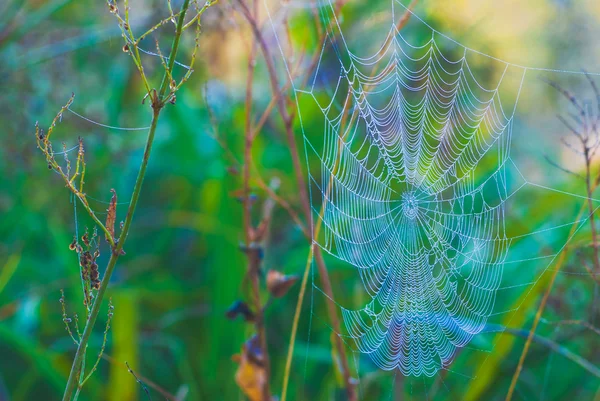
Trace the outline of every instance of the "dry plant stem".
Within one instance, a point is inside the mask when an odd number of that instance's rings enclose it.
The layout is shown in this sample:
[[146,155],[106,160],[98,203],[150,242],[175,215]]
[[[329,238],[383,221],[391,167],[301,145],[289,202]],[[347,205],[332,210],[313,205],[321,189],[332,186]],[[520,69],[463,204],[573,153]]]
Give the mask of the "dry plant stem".
[[255,37],[259,44],[263,53],[266,64],[274,98],[276,98],[278,110],[283,120],[287,137],[292,155],[292,160],[297,181],[303,210],[308,213],[307,217],[310,217],[310,208],[307,191],[302,174],[301,164],[298,155],[297,146],[294,139],[293,124],[293,117],[289,114],[284,97],[279,95],[280,91],[277,79],[277,74],[267,45],[255,19],[250,13],[247,6],[243,0],[238,0],[242,7],[243,13],[251,27]]
[[[303,175],[297,147],[294,136],[293,127],[293,116],[289,113],[283,96],[278,96],[279,91],[279,84],[277,81],[277,74],[267,45],[255,19],[250,12],[244,0],[239,0],[244,16],[248,21],[264,56],[272,89],[273,94],[277,99],[278,109],[284,123],[288,143],[290,150],[301,202],[306,221],[311,221],[311,210],[305,181]],[[357,398],[354,384],[350,372],[347,355],[342,341],[339,336],[335,336],[335,344],[340,360],[344,382],[349,401],[355,401]],[[320,279],[325,293],[330,299],[334,299],[332,291],[331,282],[328,273],[320,248],[315,247],[314,252],[319,272]],[[334,330],[339,333],[341,329],[340,321],[337,312],[331,302],[328,302],[328,314]]]
[[[524,346],[516,369],[513,375],[509,389],[506,396],[505,401],[511,401],[518,380],[523,367],[524,362],[531,344],[535,335],[535,332],[540,321],[555,280],[566,257],[566,248],[561,253],[557,263],[557,267],[554,271],[535,316],[534,321]],[[593,183],[589,178],[589,168],[587,181],[588,200],[600,182],[600,174],[597,175]],[[586,206],[590,209],[592,207],[589,203],[583,205],[580,215],[584,211]],[[597,250],[596,243],[596,238],[594,238],[593,243],[594,249]],[[597,251],[596,251],[594,264],[598,263]],[[576,226],[574,226],[570,235],[572,234]],[[590,218],[593,216],[593,207],[592,212]],[[595,231],[593,228],[593,234]]]
[[152,122],[147,141],[141,168],[140,168],[134,191],[128,211],[120,241],[112,253],[91,310],[80,341],[73,363],[63,398],[63,401],[69,401],[71,399],[79,378],[82,364],[85,351],[99,313],[100,307],[117,261],[128,233],[131,222],[139,196],[151,148],[155,133],[159,112],[154,111]]
[[143,382],[142,382],[131,368],[129,365],[129,364],[126,360],[125,364],[129,373],[133,376],[136,381],[142,388],[148,399],[149,400],[151,401],[151,398],[150,393],[148,389]]
[[300,218],[296,212],[287,201],[276,194],[274,190],[269,187],[259,175],[257,181],[258,186],[266,192],[268,196],[285,210],[286,210],[289,215],[309,241],[311,240],[311,234],[304,223]]
[[[265,378],[262,390],[262,399],[265,401],[270,401],[271,397],[270,392],[270,361],[267,346],[266,331],[264,323],[264,312],[260,297],[260,267],[261,261],[259,248],[253,244],[253,229],[251,216],[252,202],[250,195],[250,178],[251,154],[253,141],[252,128],[252,93],[255,69],[256,47],[256,41],[253,40],[251,46],[248,62],[248,67],[246,87],[245,108],[245,129],[244,152],[243,179],[243,218],[245,237],[245,247],[248,260],[248,276],[251,283],[251,287],[255,317],[255,328],[259,341],[262,353],[265,370]],[[253,13],[256,15],[256,1],[254,1]]]
[[595,226],[595,222],[594,209],[592,199],[593,191],[591,179],[591,159],[590,150],[586,143],[584,156],[586,161],[586,185],[588,201],[588,208],[590,215],[590,222],[592,238],[593,256],[593,261],[596,273],[600,273],[600,262],[598,250],[597,231]]
[[[291,369],[291,364],[300,314],[304,298],[311,262],[315,253],[315,249],[320,249],[316,243],[317,242],[312,241],[304,272],[293,321],[292,330],[286,361],[284,376],[282,396],[281,401],[286,401],[287,388]],[[323,220],[323,216],[325,212],[327,204],[325,202],[321,207],[317,221],[314,228],[314,238],[318,237],[320,232]],[[348,397],[355,396],[354,389],[354,383],[350,382],[347,382]],[[326,198],[328,198],[332,187],[332,179],[330,179],[326,191]],[[339,162],[339,153],[338,155],[333,170],[337,169]],[[340,336],[335,337],[341,342]],[[332,302],[328,302],[328,306],[332,304]],[[341,137],[338,141],[342,141]]]
[[[177,397],[146,377],[138,372],[136,375],[141,380],[149,387],[161,394],[166,400],[173,401],[181,401]],[[110,363],[122,368],[127,369],[127,367],[123,366],[122,362],[118,362],[112,357],[106,354],[102,354],[102,358]]]
[[281,401],[286,401],[287,390],[291,368],[291,364],[298,325],[306,288],[311,263],[314,253],[315,243],[311,244],[304,271],[297,303],[293,321],[290,342],[288,346],[288,352],[285,365],[283,386],[282,390]]
[[152,104],[153,112],[152,120],[148,135],[143,157],[136,181],[128,210],[120,237],[112,253],[85,326],[72,366],[63,397],[63,401],[70,401],[78,384],[87,345],[95,324],[109,282],[129,231],[134,213],[138,202],[150,155],[160,112],[164,106],[163,97],[169,85],[168,76],[171,75],[179,45],[184,19],[191,0],[184,0],[179,17],[170,55],[168,72],[166,71],[159,91],[159,95]]
[[[51,145],[50,138],[55,126],[62,117],[63,113],[70,107],[74,100],[75,95],[73,94],[67,103],[61,109],[52,122],[45,136],[40,139],[40,128],[36,122],[36,139],[38,147],[42,150],[50,167],[59,173],[64,181],[67,188],[80,200],[86,211],[95,223],[106,235],[111,247],[115,246],[114,239],[105,226],[97,217],[87,201],[83,188],[85,172],[85,163],[83,160],[83,146],[80,139],[75,174],[71,177],[63,171],[59,164],[55,160]],[[78,174],[80,178],[79,189],[73,184]]]

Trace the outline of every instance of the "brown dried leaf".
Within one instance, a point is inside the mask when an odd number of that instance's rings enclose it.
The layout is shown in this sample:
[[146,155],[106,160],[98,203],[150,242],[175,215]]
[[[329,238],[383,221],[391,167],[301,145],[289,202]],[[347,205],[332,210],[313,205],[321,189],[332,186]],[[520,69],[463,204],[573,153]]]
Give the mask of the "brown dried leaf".
[[267,274],[267,288],[270,293],[276,298],[283,297],[296,282],[300,277],[296,275],[291,275],[289,276],[275,270],[270,270]]
[[[110,189],[113,195],[110,202],[109,207],[107,210],[106,227],[110,234],[113,240],[115,236],[115,229],[114,229],[116,218],[116,213],[117,197],[115,189]],[[107,235],[106,238],[107,242],[111,242]]]
[[263,389],[266,383],[266,372],[263,363],[263,355],[259,343],[258,336],[254,336],[246,342],[242,348],[241,355],[234,355],[233,360],[239,364],[235,377],[236,382],[250,401],[262,401]]
[[73,251],[77,249],[77,237],[74,236],[73,240],[69,246],[69,249]]
[[250,235],[250,240],[253,242],[262,242],[267,232],[270,222],[270,218],[266,217],[259,223],[259,225],[255,228],[251,228]]

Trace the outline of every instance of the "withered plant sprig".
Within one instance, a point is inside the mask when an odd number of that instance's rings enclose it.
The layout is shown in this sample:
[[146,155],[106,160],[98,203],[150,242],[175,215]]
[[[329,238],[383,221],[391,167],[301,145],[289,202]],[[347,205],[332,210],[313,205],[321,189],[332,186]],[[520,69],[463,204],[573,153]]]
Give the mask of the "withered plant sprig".
[[[104,341],[97,360],[88,375],[84,376],[85,359],[88,342],[93,331],[107,287],[119,257],[124,254],[123,247],[131,226],[134,213],[138,202],[161,112],[166,105],[175,101],[175,94],[186,81],[192,72],[196,58],[200,32],[200,22],[202,14],[218,0],[207,0],[201,8],[196,0],[184,0],[179,12],[174,14],[169,1],[169,17],[161,21],[140,36],[136,38],[130,22],[130,8],[127,0],[123,2],[124,12],[120,13],[117,3],[113,0],[107,0],[109,11],[116,17],[125,43],[123,50],[130,55],[137,68],[146,92],[144,99],[149,98],[152,112],[152,118],[143,155],[127,212],[118,239],[114,232],[114,220],[103,224],[97,217],[87,201],[84,190],[85,164],[83,142],[80,137],[75,171],[72,176],[68,158],[66,172],[57,161],[50,138],[55,127],[74,100],[74,94],[56,116],[46,133],[36,124],[36,141],[47,161],[49,169],[56,171],[61,176],[67,187],[83,205],[97,227],[103,231],[111,249],[111,255],[106,267],[104,276],[100,282],[95,284],[97,292],[90,309],[82,332],[78,342],[68,326],[68,330],[77,345],[77,349],[73,362],[63,397],[63,401],[69,401],[77,398],[82,387],[96,369],[103,353],[106,342]],[[174,21],[175,29],[170,51],[167,57],[161,57],[164,74],[158,90],[153,86],[145,72],[139,48],[139,42],[170,21]],[[178,82],[172,77],[182,34],[190,27],[195,27],[195,45],[187,72]],[[195,5],[195,15],[186,23],[186,16],[190,8],[191,2]],[[105,341],[109,329],[112,310],[110,308],[108,320],[104,334]]]
[[[278,79],[273,59],[259,25],[256,15],[245,0],[237,0],[240,11],[250,27],[257,45],[263,55],[273,96],[275,100],[275,104],[283,122],[286,142],[289,148],[302,210],[306,221],[311,221],[311,210],[307,186],[302,171],[299,152],[295,140],[293,128],[295,113],[294,109],[289,107],[290,103],[284,96],[280,96],[280,90],[281,86]],[[339,356],[340,368],[347,396],[350,401],[358,400],[354,380],[351,375],[346,351],[342,339],[338,336],[334,336],[334,342],[336,351]],[[317,246],[314,250],[315,259],[319,273],[319,277],[325,293],[330,299],[334,298],[328,271],[319,248]],[[339,317],[332,303],[328,302],[327,306],[328,314],[333,328],[337,333],[341,332]],[[251,141],[254,134],[251,128],[247,135]]]
[[72,319],[68,317],[68,316],[65,303],[66,303],[65,299],[64,292],[65,291],[61,290],[61,296],[60,301],[59,299],[61,305],[63,322],[65,325],[66,330],[73,341],[77,346],[81,337],[77,332],[79,339],[76,339],[71,329],[70,324],[72,321]]
[[[62,118],[63,113],[70,107],[74,100],[75,95],[73,94],[67,103],[61,109],[46,132],[36,123],[36,137],[37,145],[44,155],[48,164],[48,168],[57,172],[62,178],[66,186],[80,201],[94,222],[107,235],[107,240],[113,248],[115,244],[114,239],[110,234],[105,226],[96,215],[90,206],[83,190],[86,164],[84,157],[84,147],[82,139],[79,137],[79,147],[77,156],[75,173],[71,177],[69,168],[66,173],[58,162],[57,162],[50,138],[53,131],[56,125]],[[79,176],[79,182],[76,181]]]
[[[593,204],[593,195],[600,183],[600,171],[593,172],[593,160],[600,147],[600,133],[599,129],[600,117],[600,92],[595,82],[589,75],[585,74],[594,94],[596,105],[596,111],[588,110],[585,103],[579,99],[572,93],[555,82],[551,81],[545,81],[568,101],[575,112],[569,115],[570,120],[559,115],[558,118],[573,137],[576,145],[571,144],[563,139],[563,144],[578,156],[583,157],[585,169],[584,176],[567,169],[548,159],[553,166],[565,172],[584,180],[587,194],[587,200],[581,207],[578,217],[582,217],[586,208],[589,214],[588,221],[591,229],[592,249],[592,257],[593,269],[580,254],[579,258],[582,265],[587,271],[593,280],[597,281],[596,275],[600,272],[600,259],[598,234],[595,221],[595,215],[596,209]],[[542,320],[542,316],[557,276],[565,259],[567,246],[561,251],[555,267],[534,318],[533,324],[528,334],[506,396],[504,401],[511,401],[526,358],[531,344],[535,337],[538,324]],[[573,226],[570,236],[577,229],[579,222]]]

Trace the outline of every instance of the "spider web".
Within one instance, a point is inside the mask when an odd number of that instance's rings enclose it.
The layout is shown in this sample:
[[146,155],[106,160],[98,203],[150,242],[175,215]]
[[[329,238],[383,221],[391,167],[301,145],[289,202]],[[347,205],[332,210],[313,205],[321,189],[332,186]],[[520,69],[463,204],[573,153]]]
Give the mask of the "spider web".
[[[392,7],[392,22],[379,48],[373,49],[359,37],[356,51],[351,48],[329,1],[317,6],[328,33],[321,45],[317,68],[306,81],[293,78],[287,65],[297,105],[305,147],[312,202],[314,243],[343,264],[353,266],[362,284],[360,297],[335,294],[345,301],[327,299],[340,307],[346,331],[338,334],[359,354],[365,355],[382,370],[398,370],[403,376],[430,377],[447,368],[478,334],[495,333],[494,319],[519,310],[500,298],[513,301],[531,289],[590,215],[576,215],[570,210],[560,210],[544,221],[522,211],[535,209],[535,203],[544,197],[564,205],[587,199],[585,194],[552,188],[527,177],[511,154],[517,106],[528,72],[582,74],[578,72],[527,67],[500,60],[464,46],[411,15],[421,30],[430,32],[429,40],[415,44],[406,28],[399,32]],[[509,213],[515,219],[527,217],[534,221],[533,225],[508,226]],[[502,72],[493,79],[484,73],[486,68]],[[281,49],[284,41],[273,24],[276,40]],[[396,1],[391,2],[402,12],[412,12]],[[324,295],[313,278],[313,288]],[[310,132],[319,128],[322,134]]]
[[[323,149],[314,155],[321,160],[321,180],[311,178],[322,196],[323,212],[315,208],[324,227],[323,249],[356,267],[371,301],[361,309],[342,309],[346,329],[362,353],[368,354],[376,365],[385,370],[399,368],[404,375],[433,375],[451,360],[456,348],[465,346],[474,335],[482,331],[493,308],[497,290],[501,281],[503,263],[510,243],[504,225],[505,201],[511,195],[505,182],[512,118],[506,115],[498,99],[498,88],[486,89],[475,80],[464,55],[458,60],[447,60],[436,45],[435,36],[424,46],[411,46],[393,26],[386,41],[389,45],[372,58],[361,59],[349,52],[350,64],[343,65],[333,96],[341,95],[351,107],[338,109],[319,103],[326,120]],[[480,184],[475,181],[477,166],[487,154],[493,154],[494,169]],[[369,76],[364,70],[384,61],[385,65],[381,74]],[[349,121],[344,128],[342,121],[346,115]]]

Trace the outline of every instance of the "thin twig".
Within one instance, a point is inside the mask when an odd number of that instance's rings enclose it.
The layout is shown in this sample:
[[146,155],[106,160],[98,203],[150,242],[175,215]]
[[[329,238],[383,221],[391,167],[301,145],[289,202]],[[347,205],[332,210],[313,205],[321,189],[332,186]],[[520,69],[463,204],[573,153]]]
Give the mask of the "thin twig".
[[66,309],[64,292],[61,288],[61,296],[60,300],[62,312],[63,321],[65,325],[67,331],[69,335],[73,341],[76,346],[79,342],[75,338],[70,327],[71,319],[68,317]]
[[[254,76],[256,61],[256,41],[252,40],[248,61],[245,104],[245,130],[243,176],[243,222],[245,237],[245,250],[248,260],[248,271],[247,276],[250,280],[255,314],[255,327],[264,359],[265,375],[262,391],[262,400],[270,401],[270,360],[267,347],[266,332],[264,321],[264,313],[260,297],[260,266],[261,262],[260,249],[253,242],[253,228],[251,216],[252,202],[250,195],[250,177],[251,155],[253,142],[252,129],[252,99]],[[255,17],[257,15],[256,0],[255,0],[252,12]]]
[[131,368],[127,361],[126,360],[125,364],[127,368],[129,373],[133,376],[138,384],[140,384],[148,399],[149,400],[151,401],[151,396],[149,391],[145,384],[142,382]]
[[[172,394],[157,384],[143,375],[137,372],[136,376],[146,384],[146,385],[159,393],[168,400],[173,401],[180,401],[177,396]],[[102,355],[102,358],[110,363],[116,365],[121,369],[122,365],[120,362],[114,361],[116,360],[106,353]]]
[[90,379],[92,375],[96,370],[101,359],[104,353],[106,346],[108,333],[110,329],[110,325],[112,320],[114,308],[110,299],[109,301],[109,310],[107,316],[107,320],[103,336],[103,340],[101,348],[95,363],[90,371],[84,380],[79,384],[81,388],[89,378]]
[[[286,401],[287,391],[291,368],[292,356],[294,351],[296,335],[303,302],[309,274],[311,262],[313,258],[315,244],[313,243],[310,247],[303,275],[299,293],[292,325],[291,336],[288,349],[284,373],[283,386],[282,390],[281,401]],[[320,221],[319,219],[318,226],[320,226]]]
[[56,115],[46,133],[45,134],[36,122],[36,137],[37,145],[46,158],[49,168],[57,172],[62,178],[66,186],[80,201],[88,214],[94,222],[106,235],[111,247],[114,247],[114,239],[110,234],[104,225],[95,214],[89,204],[83,191],[83,179],[85,172],[85,163],[79,159],[83,157],[83,146],[80,140],[80,149],[78,153],[78,160],[75,174],[79,174],[79,165],[83,162],[83,170],[81,173],[79,187],[76,187],[71,178],[63,170],[56,160],[50,139],[52,133],[58,122],[62,120],[63,113],[70,107],[74,100],[76,94],[73,94],[69,100]]

